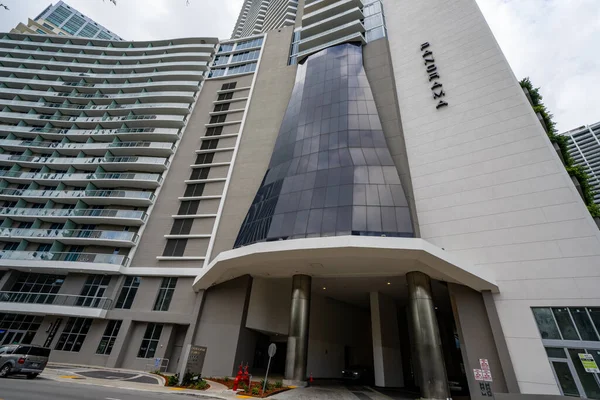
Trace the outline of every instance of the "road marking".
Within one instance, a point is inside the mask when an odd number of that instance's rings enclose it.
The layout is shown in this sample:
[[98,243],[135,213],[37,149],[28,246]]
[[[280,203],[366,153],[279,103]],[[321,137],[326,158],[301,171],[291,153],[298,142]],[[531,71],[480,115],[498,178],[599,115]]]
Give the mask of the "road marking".
[[175,391],[179,391],[186,390],[185,388],[169,388],[169,390]]
[[60,378],[67,379],[80,379],[80,377],[76,375],[62,375],[64,376],[60,376]]
[[238,395],[235,397],[245,399],[249,399],[253,397],[251,396],[242,395]]
[[121,399],[111,398],[107,397],[107,398],[104,399],[106,400],[119,400]]

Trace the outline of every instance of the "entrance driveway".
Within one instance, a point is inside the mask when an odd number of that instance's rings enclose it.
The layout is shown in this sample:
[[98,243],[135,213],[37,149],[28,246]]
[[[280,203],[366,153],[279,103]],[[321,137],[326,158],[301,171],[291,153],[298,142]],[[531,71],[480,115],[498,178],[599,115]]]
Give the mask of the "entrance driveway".
[[273,396],[272,398],[278,400],[411,400],[417,398],[405,393],[394,391],[384,394],[367,386],[344,384],[338,381],[315,381],[311,387],[296,389]]

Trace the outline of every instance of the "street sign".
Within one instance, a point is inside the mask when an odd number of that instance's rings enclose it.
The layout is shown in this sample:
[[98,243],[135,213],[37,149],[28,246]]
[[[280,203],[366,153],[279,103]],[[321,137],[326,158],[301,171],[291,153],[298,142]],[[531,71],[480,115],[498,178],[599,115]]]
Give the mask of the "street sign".
[[600,373],[600,370],[596,362],[591,354],[579,353],[578,355],[586,372],[591,373]]
[[268,349],[268,353],[269,357],[273,357],[276,353],[277,348],[275,343],[271,343]]
[[272,358],[276,353],[277,348],[275,343],[271,343],[269,346],[268,351],[269,358],[263,386],[263,395],[268,381],[268,375],[270,367],[271,360]]

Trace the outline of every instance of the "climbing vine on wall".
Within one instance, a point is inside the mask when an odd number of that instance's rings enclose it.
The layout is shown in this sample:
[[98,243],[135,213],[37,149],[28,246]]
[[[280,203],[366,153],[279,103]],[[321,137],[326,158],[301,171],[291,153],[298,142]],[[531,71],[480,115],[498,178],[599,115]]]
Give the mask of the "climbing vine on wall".
[[580,184],[584,201],[587,206],[589,211],[593,217],[600,217],[600,207],[594,203],[594,193],[589,182],[589,178],[582,166],[574,165],[573,160],[569,154],[568,149],[568,138],[564,136],[558,135],[555,122],[553,120],[553,116],[542,102],[543,98],[540,93],[540,88],[535,88],[532,84],[529,78],[525,78],[520,81],[520,86],[528,91],[532,102],[534,111],[540,115],[551,143],[556,143],[560,150],[565,167],[570,176],[577,178]]

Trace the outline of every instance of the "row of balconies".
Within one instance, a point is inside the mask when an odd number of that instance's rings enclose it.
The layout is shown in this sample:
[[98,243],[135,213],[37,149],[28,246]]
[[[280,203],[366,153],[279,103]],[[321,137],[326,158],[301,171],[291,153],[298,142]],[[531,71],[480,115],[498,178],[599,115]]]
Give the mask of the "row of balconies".
[[32,293],[14,292],[2,291],[0,294],[0,303],[34,304],[39,304],[56,306],[79,307],[98,308],[104,310],[109,310],[112,306],[112,299],[104,297],[98,297],[60,294],[40,293]]
[[26,240],[30,242],[46,243],[50,243],[58,239],[62,244],[75,245],[81,245],[85,244],[96,245],[127,247],[133,247],[138,241],[139,237],[136,232],[122,231],[98,230],[72,229],[45,229],[23,228],[0,228],[0,241],[15,241]]
[[175,144],[168,142],[132,141],[122,142],[94,142],[88,143],[66,142],[37,141],[33,140],[22,140],[0,139],[0,147],[6,151],[23,151],[27,149],[42,153],[51,153],[56,152],[67,155],[78,155],[81,151],[85,154],[103,156],[108,150],[115,156],[122,155],[142,155],[163,156],[168,157],[174,153]]
[[68,209],[46,208],[30,208],[8,207],[0,207],[0,217],[8,217],[16,221],[21,221],[30,222],[38,219],[45,222],[66,222],[66,220],[71,220],[79,224],[96,224],[101,223],[117,225],[128,225],[139,226],[146,222],[148,217],[147,213],[143,211],[133,210],[105,209],[96,209],[92,208],[86,209]]
[[74,204],[81,200],[90,205],[117,205],[140,206],[149,206],[154,200],[155,196],[153,192],[138,191],[132,190],[52,190],[20,189],[4,188],[0,190],[0,200],[4,200],[13,201],[23,199],[35,202],[45,202],[52,200],[59,203]]
[[167,169],[169,164],[168,159],[161,157],[142,157],[134,156],[112,157],[59,157],[37,156],[31,156],[0,154],[0,165],[9,165],[18,164],[24,167],[31,167],[35,168],[41,166],[48,165],[55,169],[67,169],[74,166],[83,170],[94,171],[99,166],[108,171],[120,171],[133,169],[148,172],[161,172]]
[[125,53],[132,54],[159,52],[180,50],[184,50],[192,52],[204,52],[213,53],[215,45],[211,44],[192,43],[188,44],[179,44],[151,47],[109,47],[96,45],[92,46],[69,44],[47,42],[43,41],[37,42],[6,39],[0,39],[0,47],[4,48],[13,49],[17,45],[23,48],[30,48],[34,50],[38,48],[45,49],[56,49],[57,52],[60,49],[68,53],[68,50],[74,50],[78,55],[80,51],[89,52],[97,52],[99,57],[102,52],[118,55]]
[[3,88],[0,91],[0,98],[5,98],[12,99],[17,95],[25,99],[38,100],[41,96],[48,100],[56,98],[62,101],[67,100],[75,102],[80,101],[84,101],[86,105],[88,100],[92,100],[96,103],[110,104],[113,100],[117,100],[133,102],[139,99],[161,102],[175,102],[180,101],[188,104],[194,101],[194,91],[162,91],[154,92],[132,93],[109,94],[97,93],[53,92],[42,90],[32,90]]
[[29,123],[38,123],[42,121],[59,125],[60,126],[70,127],[74,124],[81,125],[81,128],[93,123],[93,127],[101,123],[108,128],[112,126],[115,128],[120,127],[123,123],[127,123],[132,127],[144,127],[149,125],[151,120],[151,125],[157,127],[173,127],[182,128],[185,123],[185,116],[167,115],[137,115],[117,116],[95,117],[84,117],[41,114],[32,114],[12,112],[0,112],[0,120],[13,121],[16,123],[24,122]]
[[97,82],[101,83],[105,80],[112,84],[123,84],[125,80],[135,83],[144,82],[151,78],[154,80],[159,81],[169,78],[174,78],[170,80],[202,80],[204,75],[203,71],[169,71],[142,73],[117,73],[107,74],[87,72],[83,74],[80,72],[75,72],[59,69],[49,69],[17,68],[3,67],[0,72],[0,76],[6,77],[14,73],[18,79],[28,79],[35,76],[43,80],[54,80],[60,77],[75,77],[79,79],[84,78],[88,81]]
[[23,112],[27,112],[32,109],[38,111],[51,111],[51,109],[58,109],[62,112],[68,112],[75,113],[79,111],[84,111],[90,116],[102,116],[104,112],[118,113],[122,115],[132,111],[140,111],[144,110],[160,114],[174,114],[185,115],[190,112],[190,105],[187,103],[149,103],[127,104],[93,105],[89,105],[57,103],[38,101],[8,100],[4,100],[0,99],[0,107],[7,106],[14,111]]
[[119,65],[112,64],[108,65],[104,64],[64,62],[49,60],[23,59],[17,58],[8,58],[4,57],[1,62],[6,66],[13,66],[18,68],[21,65],[36,65],[41,67],[50,64],[55,66],[66,67],[76,72],[85,73],[89,70],[93,72],[98,71],[112,71],[151,72],[156,68],[159,72],[167,70],[177,71],[178,70],[189,70],[208,71],[208,61],[192,61],[170,62],[162,62],[147,64]]
[[81,92],[88,92],[100,90],[113,90],[115,93],[120,91],[132,93],[137,92],[143,89],[150,90],[160,88],[163,90],[176,91],[198,91],[199,80],[193,81],[158,81],[135,83],[100,83],[74,82],[67,82],[56,80],[50,80],[32,79],[9,77],[1,77],[0,81],[5,84],[14,89],[24,89],[25,84],[31,88],[41,90],[47,90],[52,87],[55,90],[69,90],[76,87]]
[[[180,61],[210,61],[212,56],[210,52],[183,52],[148,55],[100,55],[62,52],[41,50],[21,49],[0,47],[0,58],[9,54],[14,57],[15,54],[22,55],[26,58],[32,56],[36,59],[43,60],[47,60],[53,57],[58,60],[69,62],[73,60],[91,60],[92,63],[97,60],[101,62],[113,61],[114,63],[119,62],[123,65],[144,65],[143,61],[181,59]],[[142,64],[136,64],[139,60]],[[103,65],[110,65],[108,64],[100,64]]]
[[136,140],[145,140],[149,139],[168,142],[174,142],[178,140],[180,133],[179,129],[157,128],[126,128],[104,129],[81,129],[55,128],[28,126],[4,125],[0,125],[0,134],[8,134],[12,133],[19,136],[30,138],[34,138],[38,136],[49,139],[61,139],[65,136],[69,137],[74,140],[85,140],[91,138],[98,140],[105,138],[108,140],[113,140],[115,136],[119,138],[123,136],[129,139]]
[[117,188],[126,187],[146,189],[155,189],[159,187],[162,182],[162,175],[157,173],[133,173],[129,172],[123,173],[77,173],[32,172],[10,171],[0,171],[0,176],[6,181],[12,183],[21,184],[34,182],[41,185],[50,186],[55,186],[63,182],[75,187],[86,187],[88,183],[92,183],[97,187],[102,189],[107,188]]

